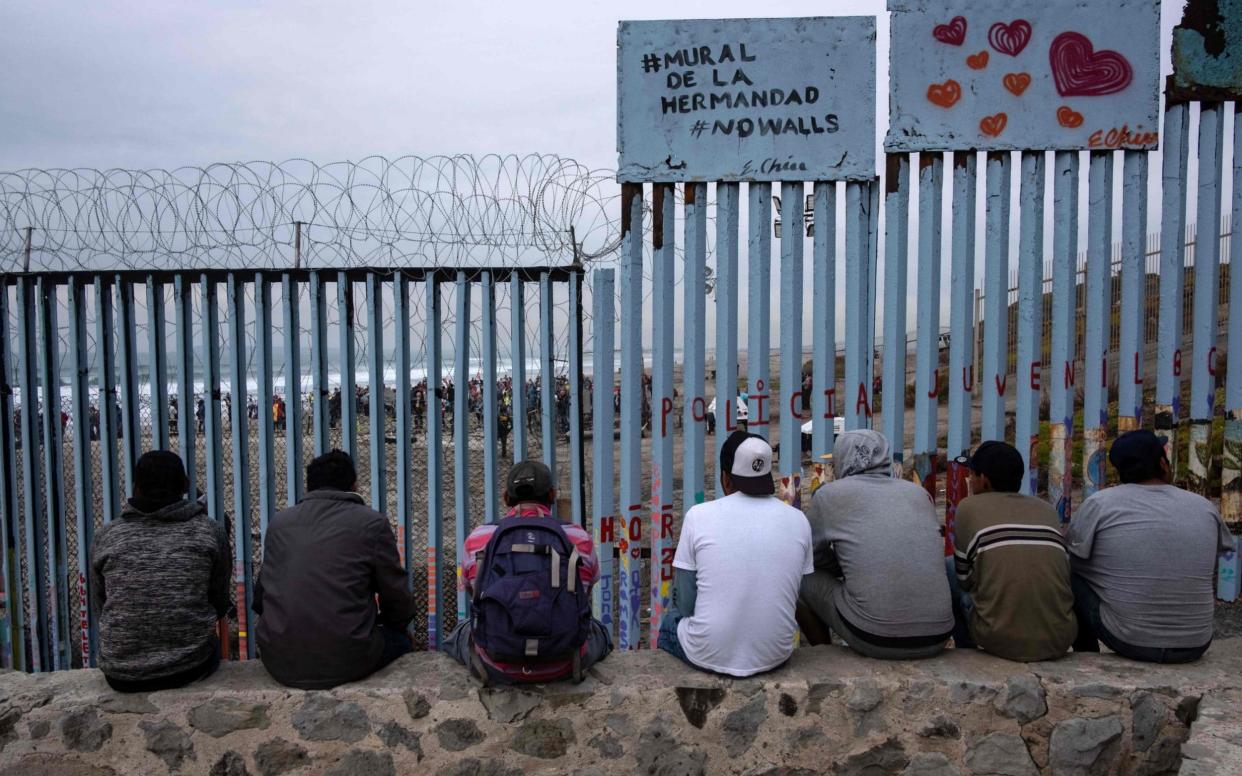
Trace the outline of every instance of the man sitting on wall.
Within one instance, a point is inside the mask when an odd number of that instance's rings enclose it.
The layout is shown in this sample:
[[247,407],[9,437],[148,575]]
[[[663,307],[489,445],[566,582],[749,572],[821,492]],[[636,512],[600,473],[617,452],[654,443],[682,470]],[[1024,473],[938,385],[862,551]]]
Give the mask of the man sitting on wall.
[[953,616],[943,560],[943,541],[934,507],[926,491],[912,482],[893,478],[889,443],[882,434],[871,430],[848,431],[837,437],[832,455],[836,480],[822,486],[813,496],[808,514],[814,542],[815,572],[802,581],[798,621],[811,644],[828,643],[830,626],[855,652],[878,659],[912,659],[930,657],[941,652],[953,629]]
[[301,502],[274,515],[266,533],[262,570],[254,592],[253,609],[260,615],[256,635],[262,661],[269,673],[282,684],[303,689],[324,689],[365,677],[413,649],[406,629],[415,612],[415,601],[407,589],[406,575],[398,556],[395,537],[386,517],[366,506],[356,492],[355,466],[349,455],[336,449],[313,460],[306,469],[307,494]]
[[955,617],[954,640],[957,649],[978,646],[999,657],[1022,662],[1052,660],[1066,654],[1076,634],[1069,561],[1056,510],[1045,500],[1018,494],[1026,467],[1018,450],[1002,441],[982,442],[971,457],[960,457],[957,462],[968,467],[971,496],[963,500],[956,511],[955,555],[946,561]]
[[1122,484],[1099,491],[1085,500],[1071,523],[1068,536],[1073,572],[1072,581],[1079,629],[1074,651],[1098,652],[1101,640],[1110,650],[1131,659],[1161,663],[1182,663],[1196,660],[1209,648],[1213,632],[1214,595],[1213,588],[1217,554],[1235,545],[1216,508],[1207,499],[1173,486],[1169,460],[1165,448],[1167,440],[1143,429],[1120,435],[1109,451],[1109,460],[1117,470]]
[[671,606],[659,624],[658,647],[699,669],[741,677],[772,670],[787,661],[793,650],[796,632],[795,609],[802,576],[813,571],[810,527],[802,513],[777,499],[771,470],[773,451],[762,437],[737,430],[726,439],[719,456],[723,498],[694,506],[686,514],[674,559],[674,586]]
[[184,498],[189,484],[181,458],[169,451],[148,451],[135,463],[133,494],[117,519],[106,524],[96,533],[91,553],[90,594],[99,625],[99,664],[109,685],[121,692],[144,692],[179,687],[212,674],[220,663],[220,645],[216,634],[218,621],[230,608],[231,551],[223,526],[208,518],[204,504]]
[[472,611],[446,638],[444,650],[468,667],[484,683],[515,683],[546,682],[568,677],[580,680],[583,673],[612,650],[611,637],[601,623],[591,617],[591,588],[599,579],[599,566],[591,536],[580,526],[559,521],[551,515],[557,495],[549,468],[540,461],[528,460],[517,463],[506,476],[504,500],[510,511],[499,521],[478,526],[466,539],[459,575],[471,599]]

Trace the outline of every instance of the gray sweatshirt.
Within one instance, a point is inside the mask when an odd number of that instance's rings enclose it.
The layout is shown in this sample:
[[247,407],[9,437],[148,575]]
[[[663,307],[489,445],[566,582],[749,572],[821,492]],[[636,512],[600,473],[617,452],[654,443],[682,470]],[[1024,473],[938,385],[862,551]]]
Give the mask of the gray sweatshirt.
[[147,514],[127,503],[120,518],[104,526],[96,533],[91,556],[90,596],[99,625],[99,666],[107,676],[122,680],[134,681],[163,678],[202,665],[215,647],[216,622],[231,606],[229,591],[231,554],[224,528],[207,516],[203,504],[182,500]]
[[954,622],[939,526],[933,504],[925,491],[913,483],[892,478],[888,443],[880,433],[868,430],[847,432],[837,437],[834,449],[834,466],[838,479],[817,490],[807,512],[811,528],[816,570],[844,577],[844,584],[836,589],[833,604],[850,625],[867,634],[891,638],[935,636],[951,632]]

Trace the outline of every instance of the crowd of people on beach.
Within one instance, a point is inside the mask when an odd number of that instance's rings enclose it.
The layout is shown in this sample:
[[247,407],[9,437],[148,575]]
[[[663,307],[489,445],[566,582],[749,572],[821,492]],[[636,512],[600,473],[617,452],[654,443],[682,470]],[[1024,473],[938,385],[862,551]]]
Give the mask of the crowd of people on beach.
[[[772,448],[763,437],[740,430],[729,435],[718,454],[722,497],[688,509],[674,555],[671,602],[655,626],[659,648],[701,671],[742,678],[778,669],[791,658],[799,641],[812,645],[839,643],[868,658],[912,660],[936,656],[950,644],[1020,662],[1055,660],[1071,652],[1111,651],[1130,660],[1179,664],[1199,659],[1212,643],[1216,558],[1235,544],[1212,502],[1173,485],[1166,439],[1144,430],[1121,434],[1107,454],[1120,483],[1087,497],[1066,528],[1048,502],[1019,492],[1026,468],[1018,450],[1003,442],[988,440],[955,462],[967,471],[970,495],[959,504],[948,541],[929,494],[916,483],[894,477],[889,441],[875,430],[845,431],[835,439],[829,479],[814,492],[805,513],[776,498]],[[351,456],[334,450],[309,462],[304,500],[274,515],[268,526],[253,601],[259,659],[275,679],[294,688],[327,688],[365,677],[414,648],[408,627],[418,609],[387,517],[364,505]],[[101,668],[112,688],[134,692],[181,686],[213,673],[221,657],[219,621],[230,614],[232,555],[224,526],[208,518],[203,502],[189,497],[183,462],[171,451],[150,451],[135,466],[133,492],[121,512],[94,535],[89,590],[99,624]],[[471,610],[438,645],[485,685],[576,679],[613,649],[610,631],[592,616],[591,593],[601,571],[592,537],[584,528],[553,516],[558,491],[547,465],[529,459],[515,464],[504,480],[505,515],[488,515],[460,547],[458,576]]]

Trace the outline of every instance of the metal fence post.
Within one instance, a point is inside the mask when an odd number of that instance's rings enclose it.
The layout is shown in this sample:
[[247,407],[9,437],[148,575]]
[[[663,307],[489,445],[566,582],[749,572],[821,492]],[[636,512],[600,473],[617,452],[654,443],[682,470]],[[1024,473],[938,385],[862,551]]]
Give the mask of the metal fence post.
[[836,217],[837,183],[832,181],[817,181],[814,185],[814,234],[812,267],[813,283],[813,307],[816,311],[813,322],[813,365],[811,406],[813,415],[812,434],[812,473],[810,490],[812,495],[827,479],[825,456],[832,452],[834,441],[834,424],[839,398],[836,391],[836,347],[835,343],[836,321]]
[[1120,311],[1120,336],[1118,354],[1118,432],[1123,432],[1139,429],[1142,419],[1143,382],[1145,341],[1144,332],[1147,304],[1146,269],[1148,154],[1142,151],[1126,151],[1123,156],[1122,253]]
[[969,451],[972,441],[971,419],[973,394],[976,382],[972,293],[975,265],[975,215],[977,154],[972,151],[956,151],[953,155],[952,248],[951,262],[950,319],[949,415],[946,453],[949,459],[946,484],[947,503],[945,532],[946,554],[951,553],[954,545],[954,517],[958,503],[966,496],[966,469],[953,460]]
[[[1019,305],[1017,326],[1015,444],[1026,464],[1026,475],[1022,481],[1021,492],[1031,494],[1038,493],[1038,447],[1041,397],[1044,383],[1043,364],[1043,283],[1045,171],[1045,155],[1043,151],[1022,152],[1020,178],[1019,270]],[[1007,360],[1008,354],[1002,347],[1002,359]],[[1004,314],[1008,316],[1007,304]]]
[[1242,272],[1237,271],[1237,265],[1242,262],[1242,251],[1237,248],[1241,240],[1232,232],[1242,226],[1242,102],[1235,102],[1233,148],[1232,205],[1231,216],[1229,310],[1239,312],[1228,317],[1228,339],[1230,356],[1236,356],[1228,362],[1239,367],[1227,372],[1224,408],[1226,412],[1223,450],[1221,514],[1234,532],[1238,533],[1242,519]]
[[500,516],[498,454],[496,447],[497,435],[497,379],[495,301],[495,279],[491,270],[483,273],[481,285],[481,325],[483,425],[484,521],[493,520]]
[[942,153],[921,152],[919,156],[919,211],[917,321],[918,332],[916,360],[914,461],[915,475],[934,501],[938,498],[939,443],[938,438],[939,397],[946,378],[940,369],[941,239],[944,158]]
[[[729,435],[736,429],[738,322],[738,228],[740,187],[738,183],[718,182],[716,186],[716,258],[717,266],[716,289],[715,406],[715,460],[719,460],[720,449]],[[715,485],[717,498],[725,496],[718,471]]]
[[886,155],[885,207],[885,293],[883,370],[882,377],[883,396],[882,405],[884,431],[892,446],[894,476],[902,477],[904,473],[906,404],[905,399],[907,356],[906,330],[907,316],[907,298],[910,168],[910,156],[905,153],[891,153]]
[[355,372],[356,368],[354,333],[354,292],[352,279],[346,271],[337,272],[338,341],[340,408],[341,448],[357,460],[359,452],[357,446],[357,402]]
[[286,505],[290,506],[300,501],[303,491],[303,464],[304,456],[303,401],[301,359],[300,298],[299,281],[286,271],[281,277],[284,332],[284,426],[286,450]]
[[[407,576],[407,587],[413,594],[413,536],[414,532],[413,517],[412,444],[413,425],[412,410],[410,330],[411,324],[409,282],[405,273],[397,273],[393,293],[395,347],[396,407],[395,421],[396,431],[396,516],[399,534],[398,547]],[[429,402],[434,400],[433,394],[427,397]]]
[[1181,417],[1181,375],[1186,233],[1186,199],[1189,147],[1189,104],[1169,100],[1165,110],[1162,140],[1162,197],[1160,243],[1159,319],[1156,367],[1155,427],[1157,432],[1169,436],[1170,457],[1176,479],[1179,447],[1177,439]]
[[1049,499],[1058,512],[1063,527],[1070,522],[1072,509],[1072,441],[1074,425],[1077,325],[1077,289],[1079,154],[1075,151],[1055,153],[1053,216],[1053,277],[1050,356],[1050,432]]
[[447,608],[443,593],[443,582],[440,578],[443,569],[442,530],[443,509],[442,492],[443,480],[441,418],[442,363],[441,296],[439,281],[433,273],[425,277],[426,309],[426,328],[425,332],[427,395],[426,407],[427,451],[427,527],[427,582],[428,650],[438,650],[443,642],[443,623],[439,613]]
[[1005,423],[1006,385],[1008,381],[1008,330],[1009,308],[1008,302],[1010,193],[1011,185],[1011,153],[1006,151],[988,153],[986,157],[985,276],[985,294],[983,364],[979,375],[982,404],[981,440],[1005,440]]
[[42,404],[40,416],[40,432],[44,486],[43,504],[45,512],[41,526],[40,560],[46,564],[42,572],[49,600],[46,614],[49,638],[50,665],[53,671],[71,667],[69,628],[68,591],[67,532],[64,517],[64,502],[63,427],[60,388],[61,365],[59,351],[58,296],[56,283],[48,276],[40,276],[36,282],[38,311],[39,379],[42,391]]
[[670,600],[672,579],[674,471],[673,446],[673,338],[675,250],[675,205],[673,184],[656,182],[653,186],[652,213],[653,261],[652,375],[651,404],[651,465],[650,520],[650,616],[649,647],[656,648],[659,622]]
[[[71,381],[71,393],[74,464],[75,529],[77,538],[76,579],[79,607],[75,626],[82,668],[95,666],[96,624],[91,616],[89,590],[89,559],[94,531],[94,506],[92,472],[89,364],[87,314],[87,284],[80,276],[70,279],[68,290],[69,309],[76,312],[69,327],[69,345],[73,360],[73,375]],[[0,330],[0,349],[8,334]],[[4,362],[4,381],[7,386],[7,362]],[[0,352],[0,359],[7,359],[7,352]],[[0,309],[0,318],[8,312]],[[10,415],[5,411],[2,416],[7,419]]]
[[[609,633],[613,632],[614,619],[613,612],[614,577],[613,548],[617,524],[614,479],[615,470],[613,389],[615,380],[614,354],[615,336],[615,291],[614,269],[603,269],[593,273],[593,335],[594,339],[593,366],[594,390],[592,434],[593,472],[593,532],[596,540],[600,569],[599,581],[593,590],[593,612]],[[515,399],[520,387],[514,384]]]
[[510,278],[511,330],[511,371],[513,388],[512,393],[513,458],[515,464],[525,459],[527,454],[527,422],[528,412],[532,409],[526,404],[525,304],[523,278],[520,271],[515,271]]
[[618,646],[621,650],[637,649],[642,642],[639,617],[641,605],[640,558],[643,500],[641,489],[641,404],[643,365],[641,349],[643,266],[643,189],[641,184],[622,184],[622,201],[621,306],[619,311],[621,326],[621,408],[620,495],[623,518],[620,525],[618,590],[619,594],[619,623]]
[[202,350],[205,360],[205,414],[203,428],[205,447],[206,481],[203,495],[205,499],[209,516],[223,525],[225,518],[221,410],[218,289],[214,278],[204,272],[201,277],[202,302],[201,319]]
[[[455,536],[456,558],[460,569],[470,518],[470,458],[468,429],[471,415],[468,404],[470,336],[470,296],[471,286],[464,271],[457,271],[455,284],[456,306],[454,353],[454,377],[453,428],[454,432]],[[468,614],[467,598],[463,587],[459,584],[457,588],[457,622],[463,620]]]
[[233,536],[235,597],[238,622],[238,657],[243,660],[255,657],[254,644],[248,633],[249,624],[256,620],[252,611],[254,575],[251,526],[252,522],[249,474],[249,421],[247,415],[247,368],[245,310],[246,285],[236,272],[230,272],[227,281],[228,324],[230,349],[231,441],[233,484]]
[[[770,183],[756,181],[748,183],[748,224],[749,236],[747,250],[748,274],[747,375],[745,387],[748,393],[748,430],[771,441],[770,424],[771,402],[777,399],[771,388],[770,367],[771,320],[772,206],[772,187]],[[793,227],[786,221],[782,226],[785,234]],[[782,214],[788,210],[782,199]],[[793,205],[799,209],[803,206],[800,201]]]
[[[196,470],[194,365],[192,280],[187,274],[179,273],[174,277],[174,294],[176,321],[178,392],[177,428],[180,454],[187,473],[189,494],[195,493],[199,484]],[[110,420],[112,413],[111,388],[114,378],[111,363],[111,339],[112,333],[111,310],[111,294],[103,277],[96,277],[96,294],[97,346],[101,351],[97,361],[100,371],[100,440],[112,439]],[[101,445],[102,477],[104,497],[104,520],[108,521],[119,512],[119,499],[115,495],[113,472],[115,468],[115,445]]]
[[775,401],[781,401],[778,415],[781,419],[780,436],[781,450],[778,483],[778,495],[793,507],[801,509],[801,486],[802,464],[801,450],[802,392],[802,296],[805,225],[804,185],[800,182],[781,182],[781,192],[783,232],[781,240],[780,321],[780,371],[781,383],[779,395],[768,386],[763,390]]
[[1087,498],[1106,485],[1106,467],[1108,412],[1108,394],[1107,367],[1109,338],[1112,202],[1113,174],[1113,153],[1094,151],[1090,156],[1088,218],[1088,248],[1085,296],[1085,360],[1083,422],[1084,429],[1083,468],[1083,498]]
[[41,431],[38,421],[38,387],[36,301],[35,279],[29,275],[18,278],[18,343],[19,349],[20,441],[22,465],[24,552],[30,589],[26,591],[26,623],[29,631],[31,667],[34,672],[54,669],[52,634],[49,621],[47,565],[43,547],[44,531],[42,526],[43,502],[40,468]]
[[368,395],[371,508],[387,514],[386,459],[386,411],[384,371],[384,350],[382,293],[383,281],[376,272],[368,272],[366,276],[368,345]]
[[[5,595],[3,631],[0,635],[0,658],[5,668],[26,670],[24,591],[22,583],[19,534],[19,503],[15,433],[19,431],[15,423],[13,356],[10,324],[9,283],[0,281],[0,507],[0,567]],[[84,545],[79,542],[80,557],[84,557]],[[78,520],[82,519],[83,511],[78,511]]]
[[168,405],[166,318],[165,284],[153,274],[149,274],[146,279],[148,323],[148,342],[150,413],[150,421],[152,425],[152,449],[168,450],[170,435]]
[[[95,278],[98,407],[99,417],[99,442],[103,520],[105,524],[119,516],[121,508],[121,487],[116,454],[117,424],[114,349],[114,330],[112,287],[110,281],[102,274]],[[180,333],[179,359],[182,363],[181,385],[191,385],[193,360],[189,324],[191,313],[191,302],[188,287],[179,287],[178,292],[178,316],[184,328]],[[182,452],[181,456],[185,464],[191,494],[195,488],[194,442],[192,433],[187,430],[181,437]],[[186,406],[182,415],[192,417],[192,393],[183,387],[182,394]]]
[[1191,369],[1189,463],[1189,488],[1205,496],[1209,491],[1209,463],[1211,456],[1211,432],[1216,400],[1216,339],[1219,309],[1219,275],[1222,178],[1223,128],[1223,103],[1201,103],[1199,130],[1199,165],[1196,227],[1193,317],[1193,359]]

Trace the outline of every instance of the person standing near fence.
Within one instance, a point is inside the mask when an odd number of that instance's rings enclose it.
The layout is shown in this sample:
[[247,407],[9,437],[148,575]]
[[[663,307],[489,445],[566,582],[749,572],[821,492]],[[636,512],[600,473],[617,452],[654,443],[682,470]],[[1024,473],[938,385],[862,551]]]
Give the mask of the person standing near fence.
[[216,624],[229,610],[232,555],[223,525],[208,518],[203,502],[185,499],[188,483],[182,460],[169,451],[148,451],[135,464],[133,493],[119,517],[97,531],[91,552],[90,591],[92,605],[99,624],[99,664],[110,687],[122,692],[146,692],[182,686],[214,673],[221,657]]

